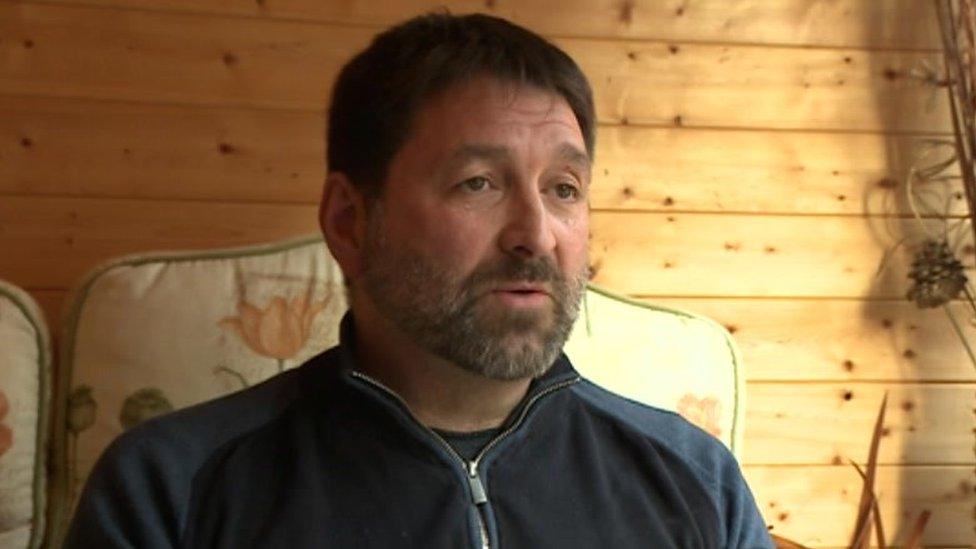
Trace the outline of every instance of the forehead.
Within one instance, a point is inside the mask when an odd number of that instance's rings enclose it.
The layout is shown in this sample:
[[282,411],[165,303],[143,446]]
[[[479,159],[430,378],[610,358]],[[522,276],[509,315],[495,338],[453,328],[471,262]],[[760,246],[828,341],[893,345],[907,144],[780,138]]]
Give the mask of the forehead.
[[538,146],[564,147],[568,143],[585,151],[584,139],[576,117],[569,105],[560,95],[530,85],[520,84],[486,76],[480,76],[450,87],[429,99],[417,111],[406,141],[421,142],[428,147],[456,147],[475,143],[522,144],[527,141]]

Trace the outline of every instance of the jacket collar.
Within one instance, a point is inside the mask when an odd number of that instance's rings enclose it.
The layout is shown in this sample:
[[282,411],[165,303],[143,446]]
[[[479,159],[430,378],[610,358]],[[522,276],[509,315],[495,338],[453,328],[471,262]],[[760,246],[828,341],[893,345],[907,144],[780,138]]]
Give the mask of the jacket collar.
[[[528,401],[537,394],[545,391],[552,387],[580,378],[580,376],[564,353],[560,353],[550,368],[541,376],[532,380],[523,402]],[[355,349],[356,345],[355,323],[351,311],[347,311],[340,322],[339,337],[340,370],[343,377],[348,377],[349,372],[360,370],[357,362]],[[522,407],[518,406],[515,411]]]

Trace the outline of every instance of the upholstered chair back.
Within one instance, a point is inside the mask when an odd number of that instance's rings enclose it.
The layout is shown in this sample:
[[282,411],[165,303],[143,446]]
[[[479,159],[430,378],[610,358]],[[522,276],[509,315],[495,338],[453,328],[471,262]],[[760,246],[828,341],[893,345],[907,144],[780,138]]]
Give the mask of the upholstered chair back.
[[[95,270],[74,292],[65,325],[58,406],[60,418],[56,436],[61,510],[53,527],[59,537],[84,480],[105,446],[125,430],[152,417],[251,386],[338,343],[338,322],[347,307],[340,270],[319,236],[268,245],[201,252],[149,254],[118,259]],[[588,290],[581,314],[566,351],[581,372],[598,383],[629,398],[681,413],[738,452],[741,441],[741,366],[733,342],[725,330],[713,322],[691,314],[630,301],[594,287]]]
[[45,532],[48,482],[48,450],[50,435],[51,378],[52,374],[51,349],[47,328],[38,307],[28,294],[9,283],[0,280],[0,547],[7,549],[37,548],[41,546]]

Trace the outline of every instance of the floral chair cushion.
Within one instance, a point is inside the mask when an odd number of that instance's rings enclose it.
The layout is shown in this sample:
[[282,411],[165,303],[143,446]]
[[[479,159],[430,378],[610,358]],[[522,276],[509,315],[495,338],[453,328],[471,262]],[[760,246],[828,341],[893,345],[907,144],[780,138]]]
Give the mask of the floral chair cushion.
[[41,546],[45,525],[47,478],[46,458],[48,449],[51,364],[50,342],[43,318],[34,301],[23,291],[0,280],[0,548],[35,548]]
[[[54,539],[59,539],[78,492],[99,454],[115,436],[150,417],[239,390],[295,365],[338,342],[338,322],[346,307],[341,273],[319,236],[272,245],[205,252],[130,257],[115,261],[95,271],[76,291],[65,327],[62,374],[58,402],[59,509]],[[628,397],[683,412],[734,448],[737,426],[736,355],[726,332],[712,322],[691,315],[637,304],[592,288],[567,351],[585,375]]]
[[734,341],[726,329],[712,320],[688,312],[656,306],[628,299],[591,284],[586,294],[580,316],[564,350],[581,374],[607,389],[636,401],[676,412],[719,439],[737,455],[741,454],[744,405],[744,380],[741,370],[741,358]]

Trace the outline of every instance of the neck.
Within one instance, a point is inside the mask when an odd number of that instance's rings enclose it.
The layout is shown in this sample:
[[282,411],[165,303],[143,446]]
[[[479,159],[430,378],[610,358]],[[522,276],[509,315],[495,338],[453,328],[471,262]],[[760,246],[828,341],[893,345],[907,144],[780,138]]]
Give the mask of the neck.
[[360,300],[356,300],[352,310],[356,329],[356,357],[360,371],[379,381],[398,394],[418,421],[431,428],[455,432],[468,432],[493,428],[502,425],[527,392],[531,379],[505,380],[491,379],[469,371],[430,353],[410,340],[384,317]]

